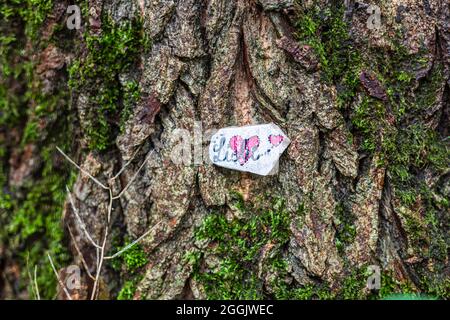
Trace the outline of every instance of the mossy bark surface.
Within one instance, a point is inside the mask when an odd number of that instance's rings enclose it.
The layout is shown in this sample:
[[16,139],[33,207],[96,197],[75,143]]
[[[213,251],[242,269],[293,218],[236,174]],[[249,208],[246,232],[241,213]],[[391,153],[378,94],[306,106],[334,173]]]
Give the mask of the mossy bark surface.
[[[0,5],[0,54],[0,298],[35,298],[36,292],[30,284],[35,265],[42,297],[64,299],[44,254],[52,254],[63,279],[70,264],[82,268],[82,287],[70,292],[77,300],[91,297],[98,253],[80,224],[66,195],[67,184],[80,217],[94,240],[103,240],[108,213],[109,193],[75,168],[55,149],[57,145],[85,170],[116,193],[133,181],[122,197],[114,201],[106,249],[111,255],[151,229],[139,244],[103,265],[98,297],[106,299],[283,299],[382,298],[394,293],[421,293],[440,298],[449,298],[450,286],[448,252],[450,174],[449,161],[450,9],[446,0],[361,1],[301,0],[162,0],[158,1],[92,0],[81,2],[82,28],[70,31],[66,26],[68,1],[7,1]],[[278,175],[262,177],[216,167],[209,163],[203,152],[214,129],[272,122],[280,126],[292,142],[281,158]],[[368,266],[378,266],[381,271],[381,289],[367,289]],[[369,6],[377,5],[381,14],[379,28],[371,28]],[[174,153],[186,140],[189,146],[182,163],[174,161]],[[111,179],[126,165],[119,179]],[[144,162],[136,180],[132,178]],[[180,137],[180,129],[190,134]]]

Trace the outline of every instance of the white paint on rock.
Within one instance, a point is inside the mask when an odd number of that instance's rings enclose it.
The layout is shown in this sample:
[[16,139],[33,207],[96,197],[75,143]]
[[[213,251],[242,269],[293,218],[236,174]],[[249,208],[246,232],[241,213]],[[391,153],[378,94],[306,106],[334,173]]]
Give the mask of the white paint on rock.
[[245,172],[249,172],[264,176],[276,174],[278,171],[279,158],[290,143],[289,139],[286,135],[277,125],[270,123],[271,124],[255,125],[240,127],[229,127],[220,129],[217,133],[212,136],[209,148],[209,156],[212,163],[218,166],[226,168]]

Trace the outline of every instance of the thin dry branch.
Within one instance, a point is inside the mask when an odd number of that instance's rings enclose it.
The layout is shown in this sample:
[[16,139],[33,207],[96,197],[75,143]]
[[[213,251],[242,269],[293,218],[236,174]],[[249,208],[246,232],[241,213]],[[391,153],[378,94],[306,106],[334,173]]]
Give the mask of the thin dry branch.
[[100,254],[99,263],[97,267],[97,271],[96,274],[93,288],[91,296],[91,300],[94,300],[97,294],[98,284],[101,272],[102,266],[103,266],[105,249],[107,241],[108,233],[108,227],[106,227],[105,230],[105,235],[102,247],[100,250]]
[[98,185],[104,189],[107,190],[110,189],[103,184],[97,179],[90,174],[90,173],[83,169],[77,164],[68,156],[58,147],[56,147],[59,152],[73,165],[79,170],[83,173],[85,174]]
[[135,157],[140,150],[141,148],[140,146],[134,153],[130,160],[127,162],[126,163],[112,179],[113,180],[117,179],[129,165],[133,162]]
[[75,249],[80,257],[82,263],[89,277],[93,280],[95,280],[95,277],[93,276],[92,275],[87,264],[86,260],[85,260],[83,255],[77,244],[74,236],[69,226],[68,227],[69,234],[73,242]]
[[[159,223],[149,230],[136,240],[118,252],[114,255],[109,257],[105,257],[105,254],[109,231],[109,225],[111,221],[111,217],[113,205],[113,201],[119,199],[134,182],[137,178],[140,172],[149,159],[153,152],[151,151],[135,173],[129,182],[118,195],[113,196],[112,188],[103,184],[80,166],[68,156],[57,146],[57,150],[73,165],[81,172],[85,174],[98,185],[109,193],[109,200],[107,212],[107,223],[105,227],[104,236],[102,241],[102,245],[98,245],[92,238],[87,229],[76,208],[70,191],[66,185],[66,188],[69,196],[69,200],[74,213],[79,223],[81,228],[90,242],[96,249],[96,273],[95,277],[90,274],[86,263],[77,245],[75,243],[75,248],[80,255],[83,263],[89,275],[94,281],[93,289],[91,295],[91,301],[96,298],[99,285],[98,285],[104,261],[108,259],[111,259],[121,254],[140,241],[152,231]],[[113,181],[119,177],[125,169],[133,160],[139,150],[139,148],[133,156],[119,171],[110,181]],[[61,285],[67,294],[69,294],[62,284],[49,255],[49,259]],[[73,241],[75,241],[69,228]]]
[[135,180],[142,169],[150,158],[153,152],[153,149],[148,155],[141,165],[135,173],[129,182],[122,190],[118,195],[113,197],[113,201],[114,200],[121,198],[122,196],[132,184]]
[[72,300],[72,298],[63,282],[62,281],[55,267],[52,259],[49,253],[47,253],[48,258],[50,262],[52,268],[56,276],[58,282],[62,288],[66,295],[69,300]]
[[37,281],[37,266],[35,266],[34,271],[34,281],[35,291],[37,298],[37,300],[41,300],[40,296],[39,289]]
[[34,278],[32,277],[29,266],[29,253],[26,260],[26,265],[28,277],[31,285],[31,289],[33,294],[37,300],[40,300],[39,287],[38,289],[37,280],[37,266],[35,266],[34,271]]
[[92,244],[94,246],[97,248],[101,248],[92,238],[87,230],[85,225],[83,221],[79,215],[77,210],[75,207],[73,199],[69,190],[67,186],[66,185],[66,189],[68,193],[69,201],[71,204],[72,210],[74,213],[79,223],[81,228],[85,234],[88,239]]
[[111,256],[107,256],[103,258],[106,260],[108,260],[113,259],[118,256],[125,252],[133,246],[135,245],[143,239],[159,225],[162,221],[160,221],[154,226],[142,235],[137,239],[131,243],[129,244],[119,251]]

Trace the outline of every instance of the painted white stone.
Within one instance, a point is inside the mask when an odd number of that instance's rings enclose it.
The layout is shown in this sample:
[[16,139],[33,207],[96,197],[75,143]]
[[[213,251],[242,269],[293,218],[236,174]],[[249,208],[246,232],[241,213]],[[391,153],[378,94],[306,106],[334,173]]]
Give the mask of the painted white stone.
[[289,139],[286,135],[277,125],[271,123],[269,124],[255,125],[239,127],[229,127],[220,129],[217,133],[212,136],[209,148],[209,156],[212,163],[218,166],[245,172],[249,172],[264,176],[276,174],[278,171],[279,158],[290,143]]

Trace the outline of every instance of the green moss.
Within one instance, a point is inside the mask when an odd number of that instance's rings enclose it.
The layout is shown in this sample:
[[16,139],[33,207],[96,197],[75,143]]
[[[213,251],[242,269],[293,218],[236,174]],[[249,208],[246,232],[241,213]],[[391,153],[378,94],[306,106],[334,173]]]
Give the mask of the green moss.
[[[0,219],[5,222],[0,233],[0,240],[10,250],[15,250],[15,254],[21,265],[25,266],[25,260],[28,259],[31,266],[37,266],[39,271],[37,280],[41,293],[41,297],[51,298],[55,295],[56,282],[53,272],[46,259],[45,253],[50,252],[56,264],[65,265],[69,258],[65,244],[63,230],[61,224],[61,211],[65,196],[64,190],[66,184],[71,184],[65,173],[55,172],[51,162],[47,162],[42,171],[42,178],[37,180],[33,185],[26,188],[26,199],[14,199],[9,195],[0,191],[0,207],[4,210]],[[20,287],[27,285],[26,270],[22,268]]]
[[[351,113],[350,118],[354,133],[358,136],[361,150],[372,154],[376,151],[381,153],[383,163],[393,162],[392,171],[403,177],[409,173],[405,167],[407,160],[420,160],[425,151],[429,156],[436,155],[434,159],[426,158],[434,165],[439,163],[440,168],[448,157],[448,153],[444,156],[445,150],[433,134],[432,130],[426,129],[419,123],[414,129],[405,124],[406,130],[393,127],[392,120],[399,124],[412,116],[414,112],[431,108],[436,98],[436,94],[443,82],[443,68],[440,63],[436,63],[432,71],[431,76],[424,80],[415,94],[411,92],[414,87],[412,82],[415,78],[413,71],[423,67],[428,63],[425,49],[416,54],[409,54],[405,47],[401,45],[400,35],[392,39],[392,49],[379,50],[373,53],[371,48],[360,49],[354,47],[347,24],[343,19],[343,5],[334,5],[325,9],[316,4],[300,11],[297,23],[297,37],[300,42],[311,45],[315,50],[321,62],[321,69],[324,81],[334,85],[338,90],[338,106],[344,110],[349,107],[358,91],[362,98]],[[387,92],[388,102],[381,101],[367,95],[360,87],[359,75],[363,69],[373,71]],[[427,152],[423,149],[425,140],[434,152]],[[399,159],[395,151],[400,145],[403,159]],[[375,59],[364,59],[359,53],[377,58]],[[412,154],[419,158],[412,159]],[[408,154],[405,158],[404,152]],[[386,159],[390,157],[395,159]]]
[[343,19],[345,8],[343,4],[338,4],[325,8],[317,2],[307,10],[301,10],[296,23],[296,37],[302,43],[310,45],[315,51],[319,59],[320,63],[321,74],[324,81],[330,84],[335,84],[338,89],[338,108],[346,108],[348,104],[355,96],[356,90],[359,85],[359,74],[362,66],[361,57],[351,41],[348,23]]
[[[120,279],[124,279],[124,283],[116,296],[118,300],[129,300],[133,298],[137,285],[143,276],[142,269],[148,264],[148,256],[139,244],[135,244],[117,257],[109,262],[109,265],[120,275]],[[121,242],[121,239],[117,238],[113,238],[113,247],[110,254],[113,254],[123,249],[132,242],[130,239],[126,239],[124,246],[119,246],[116,244]]]
[[381,287],[378,294],[378,299],[383,299],[394,294],[412,294],[417,293],[413,289],[411,284],[408,282],[399,281],[394,278],[390,272],[383,272],[381,279]]
[[330,300],[336,298],[336,294],[331,291],[328,284],[325,282],[311,284],[300,286],[293,286],[287,283],[286,279],[288,275],[287,270],[287,263],[285,260],[275,259],[272,265],[272,272],[277,275],[270,285],[274,288],[274,298],[280,300]]
[[[61,222],[62,209],[66,194],[65,189],[66,185],[70,186],[74,181],[76,176],[68,164],[57,163],[55,145],[67,150],[70,133],[70,113],[64,113],[64,107],[60,105],[62,100],[40,94],[38,86],[32,85],[26,95],[28,104],[30,101],[39,102],[39,106],[47,106],[40,111],[37,107],[27,120],[19,120],[26,123],[22,136],[22,146],[30,144],[40,144],[38,157],[41,163],[34,171],[33,184],[27,183],[21,189],[25,197],[11,199],[1,236],[2,241],[6,242],[9,249],[20,248],[16,253],[21,265],[24,266],[26,257],[29,257],[29,265],[38,267],[38,285],[41,291],[41,297],[52,298],[56,292],[56,280],[44,253],[49,252],[57,265],[63,266],[68,262],[69,258],[65,244],[65,239]],[[64,114],[64,118],[51,127],[44,131],[38,128],[38,121]],[[26,269],[22,267],[21,286],[25,286],[27,282],[25,273]],[[54,111],[57,107],[61,108],[57,113]],[[23,113],[21,108],[19,113]],[[22,117],[27,117],[25,113]]]
[[450,279],[447,277],[435,274],[429,274],[422,277],[421,282],[422,286],[425,288],[427,294],[431,297],[441,299],[450,299]]
[[[438,59],[434,62],[429,74],[416,85],[416,74],[429,67],[429,50],[423,46],[417,53],[410,54],[407,48],[402,44],[406,35],[400,29],[395,36],[389,39],[391,45],[383,48],[370,46],[360,42],[357,48],[349,34],[348,27],[343,19],[343,6],[334,1],[327,9],[314,2],[305,9],[300,9],[297,24],[297,37],[300,42],[312,45],[320,61],[323,80],[335,86],[338,92],[338,99],[337,103],[348,123],[354,137],[353,143],[359,146],[359,152],[370,156],[377,155],[378,165],[387,168],[389,182],[400,204],[410,210],[410,215],[403,219],[409,241],[415,252],[432,261],[435,272],[443,272],[442,268],[448,255],[448,219],[444,213],[448,205],[448,198],[427,186],[421,173],[425,170],[437,174],[444,174],[449,162],[448,142],[430,127],[428,117],[432,113],[445,81],[442,64]],[[336,245],[341,252],[346,243],[351,242],[354,236],[351,219],[338,207],[336,211]],[[383,101],[370,96],[360,84],[359,76],[363,70],[374,75],[386,92],[387,100]],[[352,275],[344,286],[344,297],[362,297],[363,275]],[[389,275],[384,275],[384,285],[381,296],[390,291],[402,292],[399,283],[389,282]],[[429,280],[429,272],[419,265],[416,271]],[[431,288],[436,288],[436,282],[432,282]],[[300,2],[298,8],[304,8]],[[440,287],[434,291],[443,291]],[[426,291],[431,289],[422,287]]]
[[120,291],[117,297],[117,300],[132,300],[134,296],[136,289],[136,285],[134,281],[127,281],[123,286]]
[[336,207],[334,217],[334,225],[336,229],[336,247],[340,253],[344,253],[345,247],[353,242],[356,236],[356,229],[354,223],[355,218],[350,211],[345,208],[343,203],[339,203]]
[[22,140],[24,144],[35,141],[39,139],[40,133],[39,127],[37,122],[33,121],[29,121],[26,125],[23,136]]
[[121,256],[123,261],[125,265],[126,271],[129,273],[134,273],[147,264],[148,262],[147,254],[143,251],[142,247],[138,244],[136,244],[126,251]]
[[375,300],[382,299],[397,294],[418,294],[414,290],[411,283],[397,280],[393,276],[391,271],[381,270],[380,279],[380,286],[379,290],[375,289],[371,290],[367,289],[367,281],[372,274],[366,266],[363,266],[352,271],[343,281],[337,297],[341,299],[358,300],[366,299]]
[[437,170],[443,170],[447,167],[449,154],[446,146],[440,139],[434,131],[426,127],[422,123],[417,123],[409,126],[398,131],[391,138],[384,141],[383,150],[385,156],[390,165],[390,172],[395,182],[401,184],[406,184],[412,181],[414,170],[422,170],[427,166],[435,168]]
[[378,147],[380,143],[380,130],[383,123],[379,119],[385,119],[385,108],[383,104],[375,99],[367,96],[364,96],[361,101],[356,107],[353,115],[351,119],[353,125],[359,135],[363,137],[361,144],[362,151],[373,153]]
[[[52,299],[56,293],[56,279],[46,257],[46,251],[51,254],[57,266],[65,266],[68,261],[68,255],[61,220],[62,208],[65,197],[65,186],[73,183],[75,176],[71,172],[69,165],[61,164],[56,154],[55,147],[57,145],[64,149],[70,149],[72,114],[67,110],[67,89],[62,81],[52,93],[47,94],[43,93],[42,86],[36,72],[35,60],[29,58],[48,44],[40,33],[47,17],[53,8],[53,1],[46,0],[42,1],[32,0],[25,1],[7,0],[0,4],[0,85],[0,132],[15,132],[20,138],[20,146],[14,142],[0,139],[0,241],[10,254],[10,258],[19,266],[20,274],[17,290],[22,290],[29,284],[26,263],[32,268],[36,265],[41,298]],[[17,152],[23,151],[30,145],[38,145],[38,152],[33,154],[39,161],[34,161],[31,179],[26,178],[20,188],[12,187],[8,182],[9,161],[12,148]],[[42,124],[48,124],[43,130]]]
[[[88,53],[84,60],[74,62],[69,69],[70,79],[69,83],[73,90],[82,90],[89,93],[90,104],[94,106],[88,116],[89,122],[85,130],[89,140],[90,149],[105,150],[114,142],[115,137],[131,111],[131,106],[139,97],[139,92],[136,83],[132,81],[122,85],[119,79],[119,75],[126,71],[138,62],[137,58],[142,51],[147,49],[150,41],[144,36],[141,19],[137,19],[119,24],[114,23],[110,18],[105,17],[102,22],[102,34],[98,35],[85,34],[85,40]],[[117,121],[117,117],[122,119]],[[122,111],[122,117],[119,116]]]
[[[402,205],[408,209],[401,213],[405,223],[404,227],[411,242],[409,245],[414,247],[415,251],[429,257],[439,257],[446,256],[447,246],[444,239],[445,227],[439,227],[435,222],[435,217],[441,204],[437,203],[429,188],[417,173],[429,168],[437,172],[444,172],[448,166],[448,149],[436,133],[419,123],[398,131],[390,140],[386,140],[383,146],[388,166],[388,173],[395,190],[395,196],[399,198]],[[422,210],[427,212],[427,219],[423,218]],[[409,212],[419,212],[416,214],[409,214]],[[427,252],[431,252],[432,256],[428,256]],[[431,245],[430,250],[426,248]]]
[[[0,241],[4,242],[9,249],[20,248],[15,253],[21,264],[25,266],[25,262],[28,258],[29,266],[38,266],[38,276],[37,280],[41,296],[47,298],[52,298],[56,292],[56,280],[47,260],[45,252],[50,253],[56,264],[63,266],[68,262],[69,256],[65,244],[65,239],[61,222],[62,206],[65,199],[65,186],[73,183],[75,175],[69,180],[68,171],[64,172],[55,171],[53,164],[44,156],[45,165],[41,172],[42,178],[36,180],[34,184],[26,188],[26,199],[14,199],[0,191],[0,206],[4,209],[8,218],[6,224],[0,232]],[[25,267],[21,271],[21,286],[25,286],[28,280]],[[43,153],[49,152],[49,149],[44,149]]]
[[6,21],[14,20],[15,18],[20,17],[25,22],[24,27],[25,34],[30,40],[36,41],[39,35],[40,28],[41,26],[49,15],[53,7],[53,0],[4,0],[0,5],[0,19]]
[[[424,293],[432,297],[443,297],[448,287],[448,282],[433,280],[429,277],[425,278],[428,282],[423,287],[423,293],[417,292],[411,283],[397,280],[390,271],[381,271],[381,286],[379,290],[367,290],[367,280],[372,274],[366,266],[352,270],[348,276],[343,279],[337,290],[331,290],[327,282],[313,282],[304,286],[293,285],[289,278],[288,263],[282,255],[281,250],[289,240],[289,216],[284,208],[283,201],[275,198],[270,208],[257,208],[244,202],[239,194],[233,194],[234,202],[229,205],[235,209],[239,207],[243,212],[244,218],[228,220],[223,214],[213,213],[207,216],[201,226],[195,234],[198,241],[208,241],[208,245],[205,251],[196,250],[186,253],[185,260],[194,266],[194,278],[204,286],[208,299],[265,299],[269,298],[282,299],[382,299],[391,297],[396,294],[413,296],[418,299],[425,298]],[[336,207],[336,215],[337,238],[343,246],[354,240],[353,218],[341,204]],[[262,287],[263,280],[258,278],[255,266],[263,248],[269,243],[273,246],[271,251],[266,253],[265,270],[271,277],[270,283],[271,293],[265,292]],[[428,224],[437,226],[438,222],[435,216],[429,214],[427,220]],[[216,258],[212,259],[205,260],[206,256]]]
[[[425,278],[434,279],[438,276],[434,274],[445,274],[445,268],[447,264],[449,243],[448,230],[448,226],[450,223],[450,218],[448,214],[448,208],[444,202],[448,201],[444,196],[442,199],[436,198],[436,194],[429,189],[426,185],[423,185],[420,190],[421,198],[425,210],[423,220],[420,224],[419,235],[423,236],[417,238],[423,241],[419,244],[423,246],[423,250],[421,250],[422,256],[430,261],[428,267],[432,266],[431,273],[426,272],[422,272],[422,277]],[[424,290],[428,290],[427,286]]]
[[281,247],[286,244],[289,238],[289,216],[281,199],[273,199],[271,208],[259,208],[245,204],[239,194],[233,192],[232,197],[234,201],[231,206],[245,212],[244,218],[240,219],[235,218],[230,221],[222,214],[213,213],[206,217],[202,225],[195,233],[197,240],[208,240],[211,244],[206,253],[219,257],[219,264],[212,270],[202,271],[201,264],[205,253],[191,252],[185,258],[194,265],[194,277],[204,285],[208,298],[213,299],[260,299],[264,298],[261,279],[257,278],[256,274],[257,260],[262,248],[266,245],[271,244],[275,256]]
[[363,267],[359,269],[353,270],[351,274],[345,278],[342,284],[339,295],[343,299],[358,299],[358,300],[367,298],[367,292],[364,290],[367,285],[367,280],[370,275],[367,271],[367,267]]
[[434,66],[430,76],[424,80],[416,93],[417,101],[415,105],[415,109],[420,111],[424,111],[432,107],[435,103],[438,96],[438,90],[440,90],[443,82],[445,81],[444,72],[444,68],[442,64],[436,62]]

